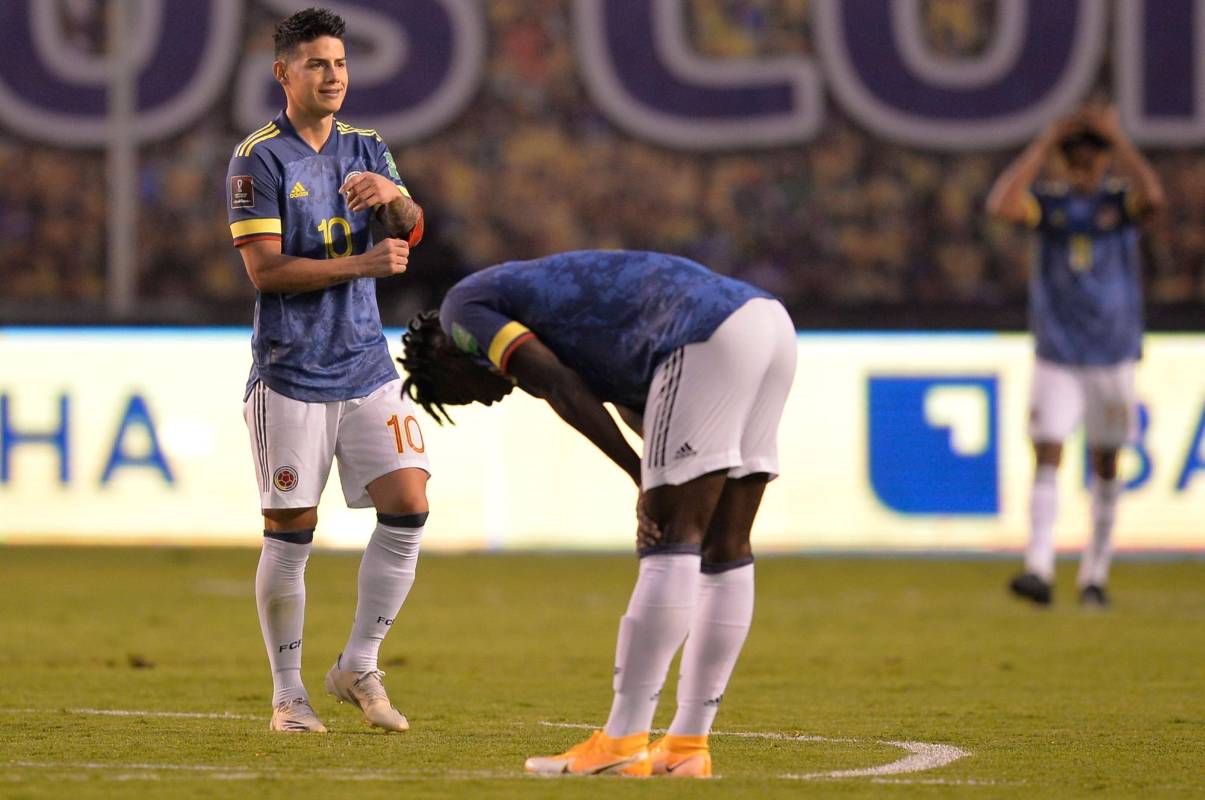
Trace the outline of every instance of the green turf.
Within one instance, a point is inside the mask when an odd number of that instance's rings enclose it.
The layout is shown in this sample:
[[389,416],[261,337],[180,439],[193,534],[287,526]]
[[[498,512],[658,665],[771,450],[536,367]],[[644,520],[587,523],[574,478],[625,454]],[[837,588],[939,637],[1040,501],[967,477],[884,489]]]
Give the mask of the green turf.
[[[1115,608],[1107,613],[1084,613],[1073,602],[1072,565],[1065,565],[1055,608],[1040,612],[1010,600],[1002,590],[1012,562],[766,558],[758,562],[758,603],[751,637],[726,698],[716,730],[816,735],[826,742],[715,736],[712,745],[719,781],[526,778],[520,772],[525,755],[555,752],[579,739],[583,732],[541,723],[601,723],[606,715],[615,629],[635,573],[634,559],[596,556],[425,556],[416,586],[383,651],[387,686],[414,726],[408,734],[383,734],[364,727],[355,711],[320,694],[322,675],[344,640],[353,610],[356,557],[316,553],[308,573],[305,677],[331,734],[292,736],[266,732],[269,681],[252,598],[256,552],[206,550],[0,549],[0,798],[24,797],[524,797],[1098,797],[1205,796],[1205,562],[1122,562],[1114,572]],[[947,767],[876,781],[866,777],[800,781],[781,776],[887,765],[905,755],[888,740],[952,744],[971,754]],[[230,719],[94,715],[78,708],[238,714]],[[672,680],[658,723],[672,712]]]

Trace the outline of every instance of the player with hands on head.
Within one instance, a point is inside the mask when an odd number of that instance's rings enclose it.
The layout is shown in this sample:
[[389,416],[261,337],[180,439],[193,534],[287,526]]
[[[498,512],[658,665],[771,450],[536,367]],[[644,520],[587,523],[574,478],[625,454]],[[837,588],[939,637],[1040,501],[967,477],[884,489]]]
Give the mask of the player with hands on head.
[[[1118,451],[1132,436],[1137,404],[1134,383],[1135,364],[1141,356],[1143,319],[1139,225],[1164,206],[1164,193],[1157,174],[1122,129],[1116,107],[1095,102],[1050,124],[997,179],[988,197],[989,214],[1034,229],[1038,240],[1037,257],[1030,277],[1030,322],[1037,349],[1031,392],[1029,433],[1034,446],[1036,466],[1030,501],[1030,531],[1023,572],[1010,582],[1011,592],[1043,606],[1051,603],[1055,569],[1054,527],[1058,505],[1057,473],[1064,441],[1082,421],[1090,453],[1092,530],[1082,557],[1077,581],[1083,605],[1101,607],[1108,604],[1107,587],[1116,507],[1124,486],[1118,476]],[[1053,180],[1038,181],[1044,170],[1051,170]],[[1107,178],[1111,165],[1121,175]]]
[[[343,20],[331,11],[310,8],[292,15],[276,26],[274,75],[286,95],[286,109],[239,144],[230,160],[228,205],[231,233],[257,291],[250,372],[244,403],[264,522],[263,546],[256,576],[257,611],[273,677],[271,731],[325,732],[300,677],[305,594],[304,574],[318,520],[317,505],[336,458],[346,503],[352,507],[374,507],[378,516],[359,568],[355,617],[346,646],[325,678],[328,692],[359,707],[368,723],[391,731],[407,730],[409,721],[389,702],[377,664],[378,651],[414,580],[417,557],[428,512],[426,493],[429,465],[414,405],[404,394],[381,327],[374,280],[405,273],[411,248],[422,236],[422,210],[409,195],[387,146],[377,133],[336,120],[349,83]],[[374,225],[385,233],[377,241]]]
[[[630,477],[638,491],[638,577],[618,633],[611,712],[603,729],[561,755],[527,759],[526,769],[534,773],[711,776],[708,734],[753,618],[754,576],[750,531],[767,483],[778,473],[777,429],[794,375],[796,352],[795,328],[781,303],[759,288],[715,274],[688,259],[648,252],[580,251],[495,266],[466,277],[449,291],[440,309],[418,315],[404,334],[406,389],[436,420],[447,419],[446,405],[499,402],[517,385],[547,403]],[[671,660],[684,643],[676,713],[667,735],[649,745],[649,730]],[[643,457],[634,451],[603,403],[612,403],[624,421],[643,437]]]

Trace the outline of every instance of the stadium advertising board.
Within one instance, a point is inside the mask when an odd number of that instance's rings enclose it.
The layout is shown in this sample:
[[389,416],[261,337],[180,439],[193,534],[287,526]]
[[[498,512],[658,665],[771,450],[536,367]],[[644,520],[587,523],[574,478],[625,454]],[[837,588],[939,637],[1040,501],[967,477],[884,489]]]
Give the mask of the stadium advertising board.
[[[247,331],[0,329],[0,541],[256,544],[261,529],[249,443],[240,408],[249,357]],[[783,477],[771,487],[755,531],[755,544],[764,549],[1016,549],[1024,542],[1031,461],[1025,430],[1031,353],[1028,337],[1017,334],[803,334],[799,340],[799,370],[780,434]],[[628,480],[541,402],[518,393],[499,406],[453,409],[456,425],[441,428],[422,416],[422,434],[432,459],[430,548],[629,548],[633,543],[635,493]],[[1121,549],[1205,549],[1205,378],[1200,366],[1205,335],[1151,335],[1139,374],[1143,432],[1122,459],[1129,492],[1120,512],[1117,541]],[[336,475],[332,474],[321,508],[318,543],[333,547],[361,547],[372,527],[371,512],[344,509]],[[1088,529],[1081,441],[1067,447],[1058,538],[1061,547],[1077,547]]]
[[[1092,89],[1105,63],[1126,125],[1139,144],[1174,146],[1205,142],[1205,60],[1200,53],[1201,0],[1131,0],[1115,4],[1094,0],[996,2],[993,35],[980,54],[953,59],[934,51],[923,32],[924,4],[918,0],[814,0],[808,51],[764,57],[706,58],[691,47],[684,0],[576,0],[571,4],[575,65],[595,103],[615,124],[644,139],[688,150],[799,144],[815,139],[824,126],[827,96],[875,135],[927,148],[960,150],[1017,145]],[[343,111],[395,144],[427,136],[447,126],[471,101],[486,71],[487,11],[474,0],[357,1],[338,4],[354,41],[364,42],[356,61],[356,86]],[[278,111],[280,97],[269,67],[272,55],[243,45],[249,12],[244,0],[153,0],[128,34],[139,102],[133,134],[145,143],[179,134],[228,98],[238,128],[252,131]],[[6,44],[0,56],[0,123],[32,139],[68,146],[99,147],[106,141],[106,69],[101,56],[72,47],[70,27],[61,24],[62,3],[38,2],[0,5]],[[260,0],[265,10],[283,17],[301,5],[293,0]]]

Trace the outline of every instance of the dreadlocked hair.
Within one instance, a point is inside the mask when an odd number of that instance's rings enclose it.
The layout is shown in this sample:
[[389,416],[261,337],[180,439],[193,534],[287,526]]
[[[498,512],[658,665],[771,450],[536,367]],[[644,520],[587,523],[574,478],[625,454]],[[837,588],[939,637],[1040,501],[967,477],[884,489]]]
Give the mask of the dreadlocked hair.
[[402,337],[404,356],[398,359],[407,374],[401,391],[417,403],[442,427],[444,421],[455,424],[442,404],[437,399],[439,366],[436,354],[439,341],[445,335],[441,327],[437,309],[418,313],[409,323]]

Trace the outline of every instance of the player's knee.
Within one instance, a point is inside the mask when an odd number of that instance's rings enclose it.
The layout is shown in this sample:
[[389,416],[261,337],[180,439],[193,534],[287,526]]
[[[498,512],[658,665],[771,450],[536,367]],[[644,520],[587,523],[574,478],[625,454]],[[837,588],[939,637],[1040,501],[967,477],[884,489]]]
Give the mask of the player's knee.
[[654,519],[661,533],[660,544],[678,547],[692,547],[697,550],[701,549],[705,535],[705,528],[695,520],[687,519],[677,519],[672,516],[663,521]]
[[755,561],[750,550],[747,554],[739,557],[722,560],[711,558],[705,551],[701,567],[701,572],[706,575],[717,575],[750,565]]
[[1062,452],[1062,444],[1058,442],[1035,442],[1034,446],[1035,458],[1037,465],[1058,467],[1061,462]]
[[265,529],[263,534],[266,539],[271,539],[284,542],[291,544],[308,545],[312,544],[314,536],[314,527],[286,530],[288,529]]
[[1118,451],[1114,449],[1110,450],[1093,450],[1091,455],[1092,459],[1093,471],[1099,477],[1105,480],[1112,480],[1116,478],[1118,473]]
[[385,527],[396,528],[419,528],[424,527],[430,513],[425,510],[420,512],[400,513],[393,513],[377,512],[377,522]]
[[318,518],[317,509],[313,507],[296,509],[262,509],[265,531],[273,532],[312,529],[317,527]]
[[751,562],[752,558],[751,546],[747,538],[742,539],[734,537],[715,541],[705,541],[702,552],[702,558],[705,572],[708,564],[722,565],[746,560]]

